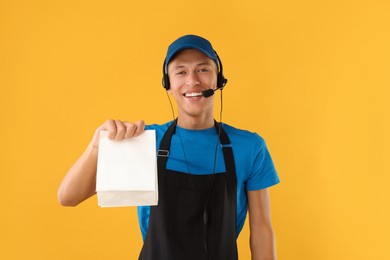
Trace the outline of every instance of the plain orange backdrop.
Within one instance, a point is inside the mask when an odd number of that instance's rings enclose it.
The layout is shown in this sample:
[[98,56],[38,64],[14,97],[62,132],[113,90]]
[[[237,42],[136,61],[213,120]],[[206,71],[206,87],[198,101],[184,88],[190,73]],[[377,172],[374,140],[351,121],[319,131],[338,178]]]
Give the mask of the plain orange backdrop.
[[[226,76],[229,80],[223,95],[223,121],[241,128],[256,131],[266,139],[282,182],[271,190],[273,223],[277,239],[278,257],[282,260],[341,260],[390,259],[388,244],[390,211],[389,202],[390,90],[390,5],[388,0],[288,1],[243,0],[239,1],[224,0],[187,2],[177,1],[25,1],[1,0],[0,5],[0,198],[1,203],[0,226],[0,259],[136,259],[142,244],[135,208],[101,209],[94,197],[75,208],[59,207],[56,196],[57,189],[64,175],[89,142],[96,127],[109,118],[128,120],[144,119],[148,123],[162,123],[171,119],[169,104],[161,84],[161,68],[168,44],[183,34],[194,33],[209,38],[223,61]],[[250,259],[248,229],[246,225],[239,239],[240,259]]]

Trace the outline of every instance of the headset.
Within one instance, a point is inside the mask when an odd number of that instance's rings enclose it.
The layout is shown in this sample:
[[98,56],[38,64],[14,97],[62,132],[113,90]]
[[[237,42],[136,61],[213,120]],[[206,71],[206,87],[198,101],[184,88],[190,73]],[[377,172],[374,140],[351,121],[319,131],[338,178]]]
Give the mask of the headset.
[[[218,89],[222,90],[223,88],[227,83],[227,79],[224,77],[223,72],[223,68],[222,63],[217,53],[214,50],[214,52],[216,55],[218,61],[218,65],[219,69],[217,77],[217,89]],[[166,70],[166,58],[163,63],[162,73],[163,72],[162,84],[165,89],[168,90],[170,89],[170,80],[168,74],[168,73]]]

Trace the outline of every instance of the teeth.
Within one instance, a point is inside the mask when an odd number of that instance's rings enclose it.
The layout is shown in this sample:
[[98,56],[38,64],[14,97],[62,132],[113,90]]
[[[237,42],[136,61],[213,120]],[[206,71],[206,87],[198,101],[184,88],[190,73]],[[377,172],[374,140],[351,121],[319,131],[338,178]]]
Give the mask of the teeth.
[[185,93],[184,96],[187,97],[195,97],[202,96],[202,93],[200,92],[196,93]]

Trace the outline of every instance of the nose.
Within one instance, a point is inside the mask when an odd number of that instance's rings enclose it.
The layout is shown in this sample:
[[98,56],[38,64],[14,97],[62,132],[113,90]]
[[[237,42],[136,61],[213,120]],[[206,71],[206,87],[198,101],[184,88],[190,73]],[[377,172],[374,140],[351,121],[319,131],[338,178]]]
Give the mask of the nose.
[[189,86],[199,85],[200,83],[200,81],[198,75],[195,73],[188,73],[186,80],[186,85]]

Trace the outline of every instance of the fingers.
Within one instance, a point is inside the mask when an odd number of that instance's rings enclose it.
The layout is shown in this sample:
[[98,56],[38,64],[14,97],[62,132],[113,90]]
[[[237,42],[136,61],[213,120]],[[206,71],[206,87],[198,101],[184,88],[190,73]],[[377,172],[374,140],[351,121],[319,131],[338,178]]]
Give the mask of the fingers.
[[129,122],[125,122],[118,120],[107,120],[105,124],[104,130],[108,130],[108,138],[112,140],[121,140],[127,138],[135,137],[139,135],[144,132],[144,121],[140,120],[133,123]]
[[126,128],[125,123],[119,120],[115,120],[116,132],[113,133],[111,134],[114,135],[114,134],[115,133],[115,135],[110,139],[121,140],[123,139],[126,132]]
[[126,130],[124,135],[123,138],[128,138],[133,137],[136,130],[136,125],[133,123],[128,122],[124,122],[125,128]]
[[116,122],[114,120],[110,119],[104,123],[102,129],[100,130],[106,130],[108,133],[108,138],[112,140],[115,139],[117,131],[117,129]]
[[99,147],[100,135],[100,131],[108,131],[108,136],[110,139],[114,139],[116,134],[116,126],[114,121],[110,119],[111,120],[108,120],[103,124],[96,129],[92,140],[91,143],[92,147],[96,149]]
[[144,132],[144,130],[145,124],[143,120],[138,120],[140,121],[137,121],[134,123],[136,127],[136,131],[135,131],[133,136],[136,137],[134,136],[138,136]]
[[138,136],[144,132],[144,127],[145,125],[143,120],[140,120],[133,123],[120,121],[121,120],[114,120],[110,119],[96,129],[94,136],[91,142],[92,147],[95,149],[99,148],[100,131],[108,131],[108,138],[111,140],[122,140],[126,138],[129,138]]
[[135,137],[143,133],[144,131],[144,121],[140,120],[133,123],[128,122],[124,122],[125,128],[126,126],[126,131],[123,138],[128,138]]

